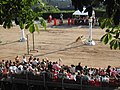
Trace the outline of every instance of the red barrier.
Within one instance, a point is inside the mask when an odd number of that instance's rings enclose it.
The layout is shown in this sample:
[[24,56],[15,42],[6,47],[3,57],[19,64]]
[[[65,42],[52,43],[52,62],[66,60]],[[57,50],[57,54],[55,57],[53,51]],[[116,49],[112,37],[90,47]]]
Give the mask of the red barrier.
[[70,18],[68,18],[68,25],[70,25]]
[[71,24],[74,25],[74,19],[71,19]]
[[56,26],[57,20],[56,22],[56,18],[54,18],[54,26]]

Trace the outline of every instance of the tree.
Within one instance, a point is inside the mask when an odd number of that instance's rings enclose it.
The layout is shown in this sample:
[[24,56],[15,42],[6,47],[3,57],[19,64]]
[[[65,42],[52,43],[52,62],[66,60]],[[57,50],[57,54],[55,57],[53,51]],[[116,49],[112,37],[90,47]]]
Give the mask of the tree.
[[29,30],[32,34],[35,30],[39,31],[38,28],[37,24],[34,23],[35,19],[37,19],[42,23],[40,23],[46,30],[46,24],[44,20],[41,16],[42,15],[41,13],[42,11],[38,13],[35,13],[32,9],[31,7],[36,4],[41,3],[41,4],[39,5],[43,5],[44,4],[40,2],[42,1],[40,0],[1,0],[0,3],[0,25],[3,25],[4,28],[10,28],[14,25],[12,25],[12,21],[14,20],[16,25],[19,25],[21,29],[25,29],[23,28],[29,29]]
[[44,3],[44,5],[38,5],[40,4],[33,6],[33,10],[36,12],[43,11],[43,13],[47,13],[45,12],[49,13],[61,11],[56,7],[51,5],[49,5],[49,3],[42,0],[42,3]]
[[104,29],[106,29],[106,34],[102,36],[104,37],[101,38],[101,42],[102,40],[105,44],[109,43],[110,45],[111,50],[112,48],[116,49],[119,48],[120,50],[120,0],[106,0],[103,2],[106,7],[107,18],[103,19],[101,24],[101,28]]
[[106,8],[106,15],[108,16],[102,19],[101,20],[101,26],[99,26],[103,29],[105,29],[106,33],[101,39],[102,42],[103,40],[104,44],[109,44],[111,49],[118,49],[116,48],[120,49],[120,0],[71,0],[72,2],[72,4],[75,8],[75,10],[78,9],[81,11],[83,10],[81,9],[85,6],[86,8],[85,12],[88,12],[88,14],[91,18],[92,14],[92,11],[95,6],[101,3],[103,3],[103,4]]

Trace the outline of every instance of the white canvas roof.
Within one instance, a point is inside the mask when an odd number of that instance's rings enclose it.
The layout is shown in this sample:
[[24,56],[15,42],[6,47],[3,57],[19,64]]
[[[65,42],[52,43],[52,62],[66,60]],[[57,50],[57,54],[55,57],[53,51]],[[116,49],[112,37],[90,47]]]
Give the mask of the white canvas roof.
[[88,12],[85,12],[84,14],[84,8],[82,12],[81,12],[78,10],[77,10],[72,14],[75,15],[88,15]]

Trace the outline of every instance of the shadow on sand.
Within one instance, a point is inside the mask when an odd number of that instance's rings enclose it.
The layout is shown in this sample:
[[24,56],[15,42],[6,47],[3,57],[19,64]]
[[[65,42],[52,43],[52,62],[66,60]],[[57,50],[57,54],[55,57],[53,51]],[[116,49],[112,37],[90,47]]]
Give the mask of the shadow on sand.
[[61,49],[54,51],[49,52],[44,54],[35,55],[34,57],[43,56],[55,53],[62,51],[64,51],[75,48],[82,47],[83,45],[84,44],[81,45],[73,46]]
[[15,43],[20,42],[20,40],[16,40],[16,41],[9,42],[1,43],[0,44],[1,45],[6,45]]

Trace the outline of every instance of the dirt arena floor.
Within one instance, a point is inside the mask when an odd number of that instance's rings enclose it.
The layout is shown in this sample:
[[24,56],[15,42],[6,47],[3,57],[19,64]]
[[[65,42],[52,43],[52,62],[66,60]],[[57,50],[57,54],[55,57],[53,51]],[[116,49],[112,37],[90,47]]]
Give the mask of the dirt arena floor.
[[[46,57],[50,60],[53,61],[58,61],[60,57],[61,58],[63,63],[66,64],[70,65],[72,64],[77,65],[79,61],[80,62],[81,62],[83,66],[87,65],[90,67],[106,67],[109,65],[111,65],[113,67],[120,67],[120,50],[111,50],[109,47],[109,45],[104,45],[104,44],[100,42],[100,39],[104,33],[104,30],[103,30],[98,27],[94,27],[93,30],[93,40],[94,40],[96,44],[95,46],[83,45],[81,41],[80,40],[76,43],[74,43],[74,42],[78,36],[83,35],[86,39],[88,38],[89,28],[88,26],[72,26],[64,25],[53,27],[53,26],[49,24],[47,25],[47,29],[45,32],[42,27],[40,33],[35,32],[35,49],[39,51],[38,52],[34,51],[29,53],[32,54],[36,57],[39,57],[40,59],[40,60]],[[1,39],[2,43],[0,43],[0,60],[14,60],[15,56],[19,55],[18,56],[22,59],[22,55],[27,54],[27,43],[25,42],[19,42],[21,35],[21,31],[19,27],[17,26],[15,26],[10,29],[5,29],[0,26],[0,41]],[[30,34],[28,30],[25,30],[25,34],[29,36],[29,47],[31,51],[33,49],[32,34]]]

